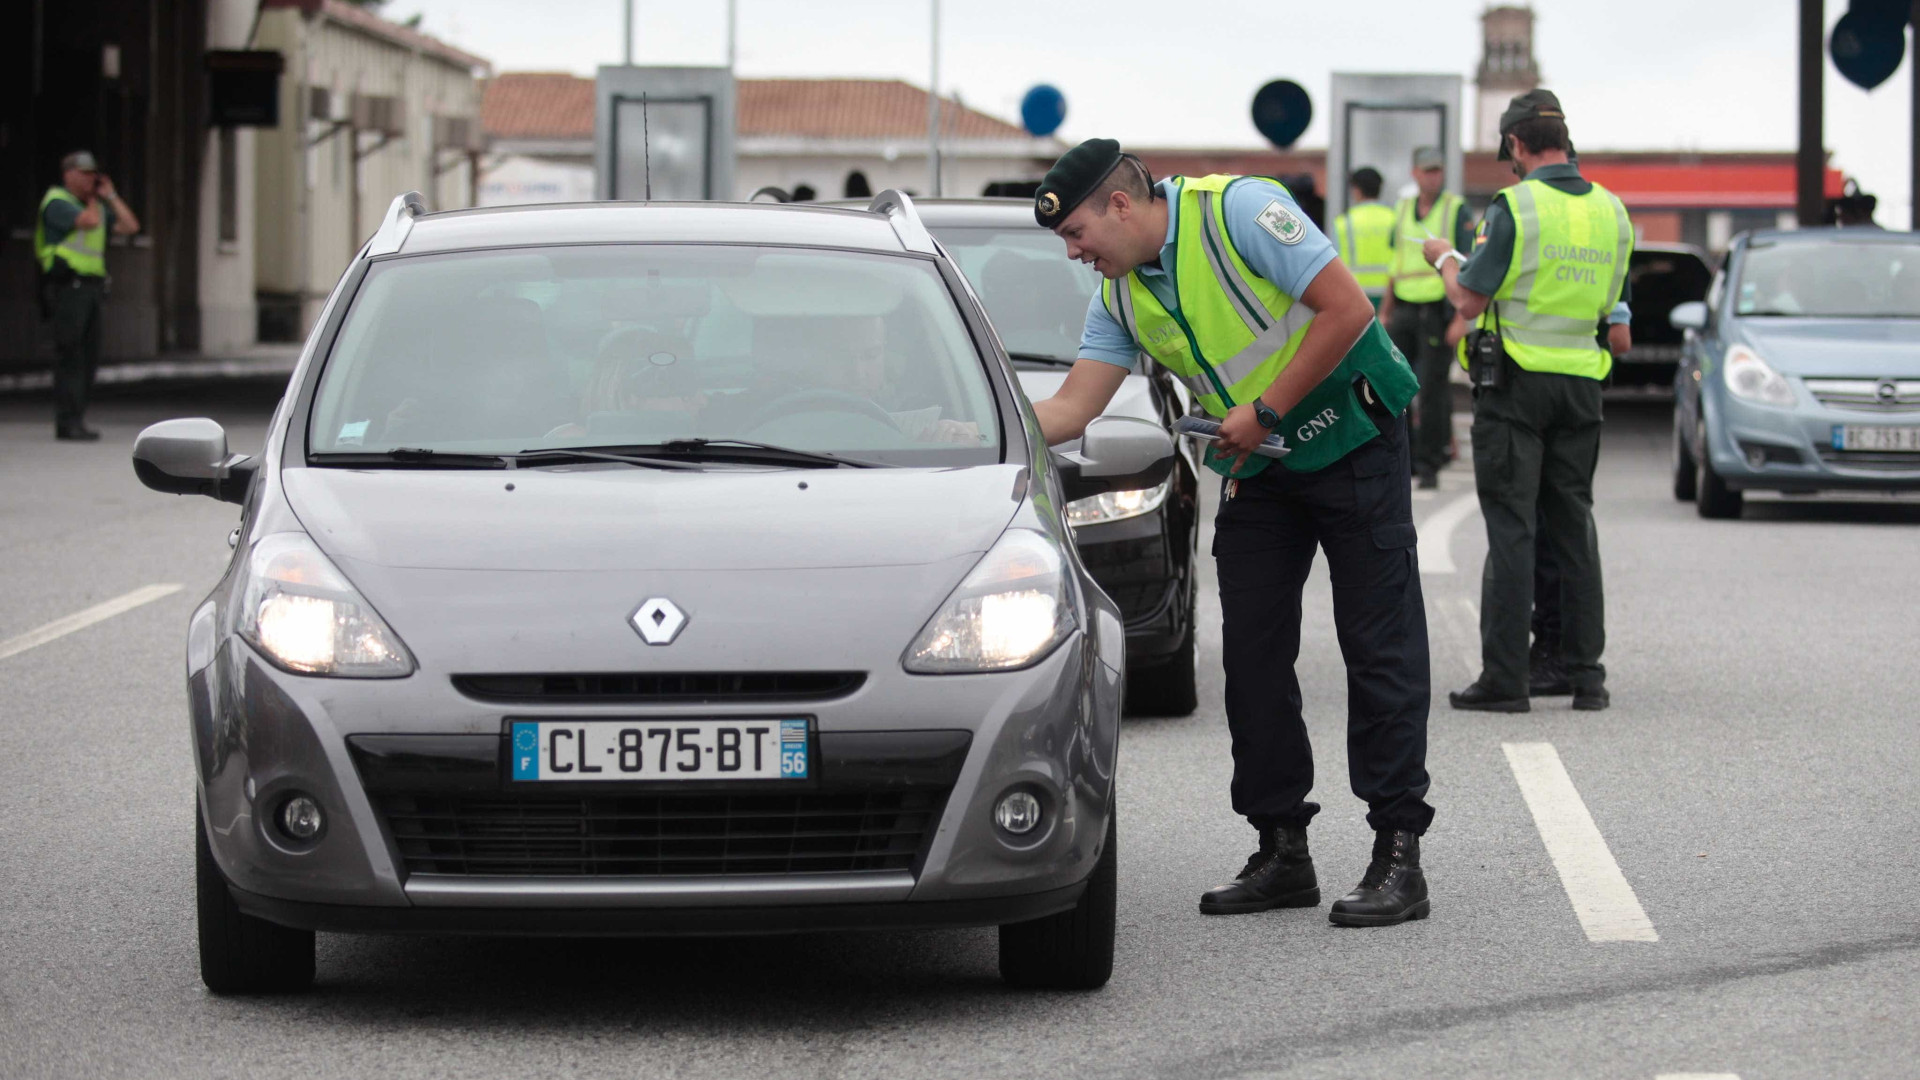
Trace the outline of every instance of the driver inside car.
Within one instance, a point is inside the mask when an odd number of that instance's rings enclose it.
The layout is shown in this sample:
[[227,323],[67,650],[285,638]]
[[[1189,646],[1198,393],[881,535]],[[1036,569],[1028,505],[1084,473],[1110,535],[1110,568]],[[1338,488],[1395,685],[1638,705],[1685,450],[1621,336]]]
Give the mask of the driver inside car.
[[822,317],[763,317],[754,322],[755,352],[763,368],[750,397],[761,410],[789,398],[794,411],[817,409],[883,413],[888,423],[912,441],[975,444],[982,439],[977,423],[941,417],[941,406],[900,409],[899,392],[888,374],[886,324],[880,316],[830,316]]

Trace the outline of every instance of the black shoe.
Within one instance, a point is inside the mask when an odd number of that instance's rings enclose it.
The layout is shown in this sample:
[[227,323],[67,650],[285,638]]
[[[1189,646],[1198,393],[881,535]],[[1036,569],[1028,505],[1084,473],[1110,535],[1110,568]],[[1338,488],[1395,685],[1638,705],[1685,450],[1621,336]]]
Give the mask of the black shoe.
[[1529,696],[1559,696],[1571,694],[1573,690],[1563,662],[1556,656],[1535,651],[1529,658]]
[[55,428],[57,440],[80,441],[96,441],[100,439],[100,433],[81,424]]
[[1424,875],[1419,865],[1419,838],[1415,833],[1405,830],[1377,831],[1370,864],[1358,886],[1332,905],[1329,918],[1332,923],[1345,926],[1384,926],[1428,917],[1430,907]]
[[1463,690],[1449,693],[1449,702],[1454,709],[1515,713],[1530,712],[1530,703],[1527,697],[1511,698],[1499,697],[1488,691],[1480,682],[1476,681]]
[[1437,473],[1431,472],[1419,472],[1416,477],[1418,489],[1431,490],[1439,488]]
[[1250,856],[1244,868],[1231,883],[1214,888],[1204,894],[1199,903],[1199,912],[1210,915],[1248,913],[1287,907],[1315,907],[1320,901],[1317,879],[1308,850],[1305,828],[1277,827],[1260,831],[1260,849]]
[[1572,688],[1573,699],[1572,706],[1575,710],[1588,711],[1602,711],[1610,707],[1610,695],[1604,686]]

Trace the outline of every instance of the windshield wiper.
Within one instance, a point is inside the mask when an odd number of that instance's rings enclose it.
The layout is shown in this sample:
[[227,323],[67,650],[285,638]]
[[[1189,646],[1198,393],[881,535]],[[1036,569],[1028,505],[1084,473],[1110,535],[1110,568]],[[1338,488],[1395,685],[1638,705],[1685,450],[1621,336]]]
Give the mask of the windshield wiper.
[[555,448],[539,450],[526,450],[506,457],[515,465],[565,464],[586,461],[607,461],[668,470],[697,470],[699,466],[692,463],[654,456],[624,452],[611,448]]
[[337,452],[321,452],[307,455],[310,464],[326,466],[396,465],[410,467],[443,468],[509,468],[511,463],[506,455],[440,451],[422,448],[401,447],[383,451]]
[[767,443],[735,438],[683,438],[660,443],[660,448],[672,453],[753,462],[766,462],[797,466],[874,468],[885,467],[882,463],[828,453],[802,450]]
[[1052,366],[1071,367],[1076,363],[1076,359],[1036,353],[1009,351],[1007,355],[1012,360],[1040,363]]

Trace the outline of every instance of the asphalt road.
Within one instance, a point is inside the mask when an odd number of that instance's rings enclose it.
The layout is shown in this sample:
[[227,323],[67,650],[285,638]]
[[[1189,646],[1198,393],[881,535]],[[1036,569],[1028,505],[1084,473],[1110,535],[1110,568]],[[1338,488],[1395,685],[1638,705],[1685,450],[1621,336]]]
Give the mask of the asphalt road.
[[[1129,719],[1123,740],[1119,962],[1109,987],[1083,996],[1013,992],[998,984],[991,930],[632,943],[321,936],[317,988],[297,998],[217,999],[199,985],[192,914],[192,782],[182,677],[185,618],[224,566],[234,507],[140,488],[126,456],[139,426],[168,416],[209,414],[227,424],[237,450],[258,446],[274,393],[233,387],[106,400],[92,416],[107,438],[97,445],[55,444],[45,402],[0,398],[0,651],[44,625],[153,583],[182,589],[0,661],[0,1077],[835,1076],[1359,1077],[1911,1077],[1920,1072],[1920,946],[1915,644],[1920,638],[1920,504],[1757,500],[1742,522],[1705,522],[1667,492],[1665,407],[1614,402],[1598,486],[1608,597],[1611,712],[1579,715],[1558,698],[1526,716],[1451,713],[1443,693],[1469,681],[1483,535],[1464,470],[1415,505],[1426,527],[1428,565],[1459,568],[1425,576],[1436,680],[1430,756],[1438,818],[1424,845],[1434,916],[1396,929],[1336,930],[1322,908],[1213,919],[1195,913],[1197,894],[1237,870],[1254,837],[1229,811],[1216,604],[1206,600],[1201,711],[1186,719]],[[1323,573],[1309,585],[1301,674],[1321,770],[1313,845],[1325,892],[1337,897],[1363,870],[1369,837],[1345,782],[1343,678]],[[1563,799],[1537,820],[1516,769],[1543,756],[1559,763],[1593,834]],[[1606,940],[1624,902],[1639,911],[1641,940]]]

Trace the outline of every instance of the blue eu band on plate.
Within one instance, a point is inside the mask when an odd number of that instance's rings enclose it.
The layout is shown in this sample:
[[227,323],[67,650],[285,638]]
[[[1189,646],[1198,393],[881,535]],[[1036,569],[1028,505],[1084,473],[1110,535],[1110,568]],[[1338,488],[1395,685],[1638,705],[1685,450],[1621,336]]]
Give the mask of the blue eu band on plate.
[[628,721],[521,721],[512,724],[512,776],[515,781],[752,780],[808,778],[808,722],[804,719],[761,719]]

